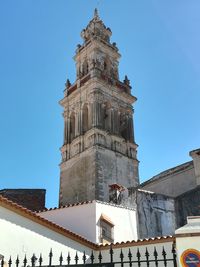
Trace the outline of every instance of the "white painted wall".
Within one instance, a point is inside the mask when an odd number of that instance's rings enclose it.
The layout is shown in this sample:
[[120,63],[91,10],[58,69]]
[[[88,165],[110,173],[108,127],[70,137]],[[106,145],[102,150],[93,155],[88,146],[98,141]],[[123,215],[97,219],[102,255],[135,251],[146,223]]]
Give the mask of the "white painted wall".
[[78,234],[95,243],[96,241],[96,230],[95,219],[96,215],[95,210],[95,202],[91,203],[69,207],[62,208],[38,213],[38,215],[51,221],[63,227],[72,231],[73,232]]
[[114,224],[114,242],[119,242],[131,240],[137,240],[137,232],[136,211],[134,210],[121,207],[110,204],[97,201],[93,201],[92,203],[88,203],[82,204],[76,206],[61,208],[62,209],[51,210],[39,213],[37,214],[42,217],[47,219],[61,226],[74,232],[79,234],[89,240],[95,243],[100,243],[100,217],[102,213],[108,217]]
[[43,264],[48,263],[48,257],[51,247],[53,251],[53,262],[58,264],[58,260],[61,252],[66,256],[69,251],[74,261],[75,253],[77,250],[81,256],[84,250],[88,256],[92,252],[87,246],[82,245],[77,242],[43,226],[10,210],[0,206],[0,254],[4,255],[7,262],[11,254],[13,261],[15,261],[18,254],[20,259],[23,259],[25,254],[27,255],[27,259],[30,259],[34,252],[38,259],[41,252],[44,258]]
[[121,207],[112,206],[108,204],[104,204],[97,202],[96,203],[96,226],[97,224],[96,233],[96,243],[100,242],[100,220],[101,214],[105,214],[106,216],[110,218],[114,225],[114,243],[118,242],[127,241],[137,240],[138,239],[137,230],[137,223],[136,212],[135,210]]
[[180,259],[182,254],[182,253],[188,249],[194,249],[198,251],[200,251],[200,216],[192,216],[187,218],[187,224],[184,226],[180,228],[175,231],[176,236],[176,240],[178,255],[178,260],[181,267]]

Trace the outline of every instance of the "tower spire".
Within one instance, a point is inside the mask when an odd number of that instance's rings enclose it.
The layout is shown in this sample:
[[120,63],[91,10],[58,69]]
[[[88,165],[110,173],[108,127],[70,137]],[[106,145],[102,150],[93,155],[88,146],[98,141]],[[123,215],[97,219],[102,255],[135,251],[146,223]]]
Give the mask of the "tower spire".
[[94,10],[94,19],[97,20],[99,19],[98,9],[96,7]]

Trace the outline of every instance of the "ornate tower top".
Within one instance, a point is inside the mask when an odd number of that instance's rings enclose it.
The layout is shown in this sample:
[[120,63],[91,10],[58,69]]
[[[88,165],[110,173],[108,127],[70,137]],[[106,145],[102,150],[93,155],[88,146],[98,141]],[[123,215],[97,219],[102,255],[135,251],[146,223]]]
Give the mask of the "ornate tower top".
[[110,28],[107,28],[99,17],[97,9],[95,8],[94,12],[94,16],[92,20],[91,20],[85,30],[84,28],[81,33],[81,37],[85,40],[83,41],[86,42],[92,39],[99,39],[105,42],[110,43],[110,37],[112,34]]

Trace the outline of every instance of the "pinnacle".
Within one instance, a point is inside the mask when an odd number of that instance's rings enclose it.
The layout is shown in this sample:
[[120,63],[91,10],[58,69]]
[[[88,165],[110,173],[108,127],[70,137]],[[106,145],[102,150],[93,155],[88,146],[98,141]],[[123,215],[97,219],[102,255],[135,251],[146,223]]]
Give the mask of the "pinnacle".
[[97,8],[95,8],[94,11],[94,18],[92,19],[99,20],[99,16]]

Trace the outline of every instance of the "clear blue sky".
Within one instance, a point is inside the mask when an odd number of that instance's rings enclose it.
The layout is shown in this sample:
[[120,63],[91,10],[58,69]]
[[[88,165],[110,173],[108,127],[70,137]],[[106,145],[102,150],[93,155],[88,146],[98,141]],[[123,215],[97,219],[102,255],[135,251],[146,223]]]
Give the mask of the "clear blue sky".
[[63,97],[64,83],[68,77],[72,82],[75,77],[75,66],[72,58],[77,44],[81,42],[80,32],[87,24],[92,17],[94,8],[98,7],[100,15],[106,26],[111,28],[113,33],[112,41],[117,43],[122,57],[120,63],[120,75],[122,80],[127,73],[133,87],[132,93],[138,98],[135,108],[135,131],[136,141],[139,145],[138,152],[138,157],[140,161],[140,177],[143,181],[164,170],[190,160],[189,151],[200,147],[200,0],[193,0],[73,0],[0,0],[0,173],[0,188],[47,188],[47,207],[56,206],[58,202],[60,153],[58,148],[62,145],[63,135],[62,109],[57,102]]

